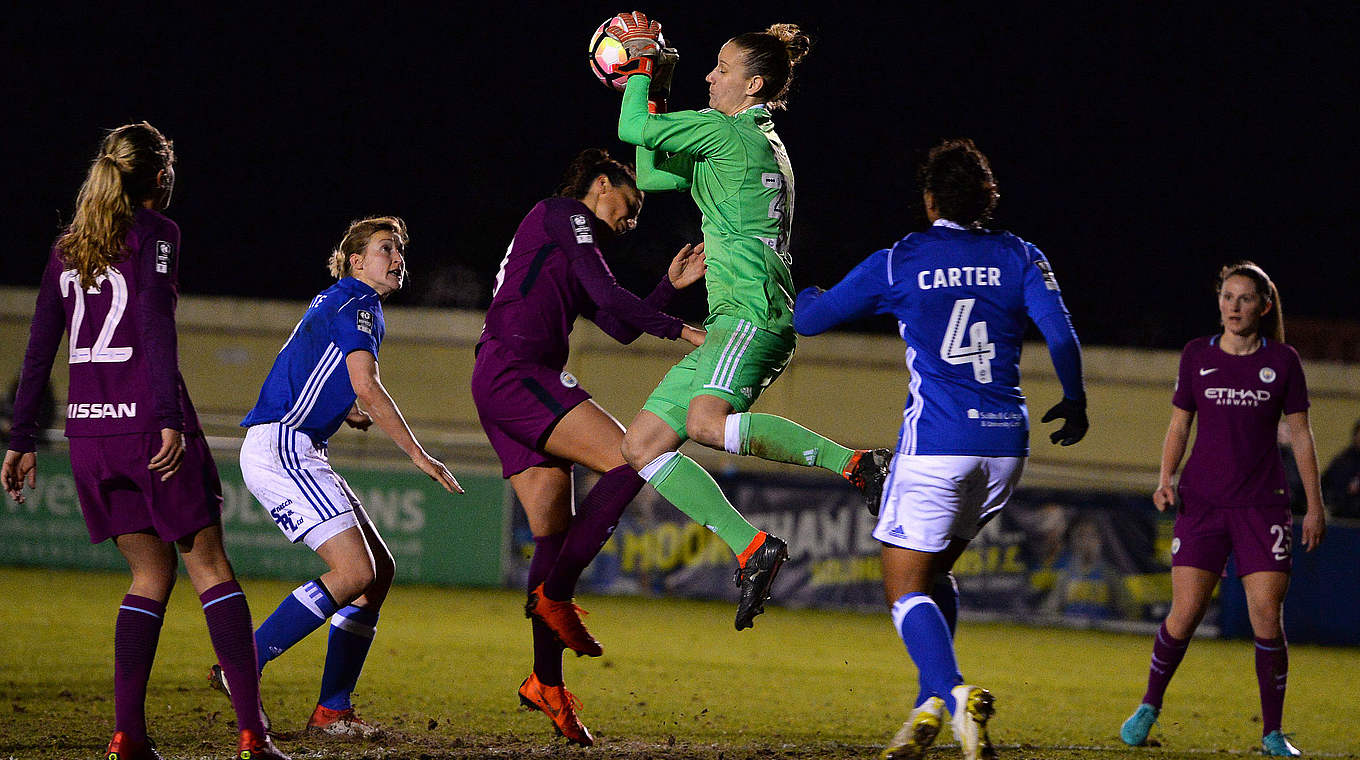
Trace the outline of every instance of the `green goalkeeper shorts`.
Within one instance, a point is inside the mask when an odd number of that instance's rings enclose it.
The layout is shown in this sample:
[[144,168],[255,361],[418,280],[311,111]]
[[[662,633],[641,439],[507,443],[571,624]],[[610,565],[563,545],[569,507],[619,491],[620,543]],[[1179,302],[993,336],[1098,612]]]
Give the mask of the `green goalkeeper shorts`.
[[796,339],[792,329],[779,333],[755,326],[751,321],[729,316],[718,315],[708,319],[705,343],[688,354],[668,372],[644,404],[643,409],[657,415],[683,438],[687,438],[686,419],[689,402],[699,394],[716,396],[728,402],[736,412],[747,412],[763,391],[783,372],[794,352]]

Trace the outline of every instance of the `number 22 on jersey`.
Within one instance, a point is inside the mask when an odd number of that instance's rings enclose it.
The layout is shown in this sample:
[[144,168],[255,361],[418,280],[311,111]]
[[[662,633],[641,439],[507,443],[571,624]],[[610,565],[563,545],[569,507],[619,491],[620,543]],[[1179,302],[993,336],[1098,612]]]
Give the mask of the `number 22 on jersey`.
[[110,347],[114,333],[126,310],[128,299],[128,289],[125,277],[115,268],[111,266],[105,272],[97,276],[89,292],[98,294],[106,282],[109,286],[111,299],[108,311],[92,348],[81,348],[76,345],[82,323],[86,312],[85,292],[79,285],[80,275],[74,269],[61,272],[59,282],[60,291],[63,299],[70,295],[74,296],[69,342],[69,364],[90,363],[119,363],[128,361],[134,355],[131,347]]
[[[992,383],[991,361],[996,355],[995,343],[989,342],[986,320],[976,322],[969,326],[968,321],[976,301],[973,297],[955,300],[940,348],[940,359],[952,365],[971,364],[975,380],[982,384]],[[965,332],[970,340],[967,344],[963,343]]]

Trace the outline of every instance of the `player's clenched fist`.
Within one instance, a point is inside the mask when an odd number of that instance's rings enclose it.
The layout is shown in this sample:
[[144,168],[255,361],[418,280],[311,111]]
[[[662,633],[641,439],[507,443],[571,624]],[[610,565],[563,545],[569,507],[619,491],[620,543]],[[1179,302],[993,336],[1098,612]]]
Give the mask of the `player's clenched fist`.
[[619,23],[610,26],[606,31],[621,43],[630,58],[646,57],[653,58],[659,54],[661,47],[659,41],[661,26],[657,21],[650,20],[641,10],[616,14]]

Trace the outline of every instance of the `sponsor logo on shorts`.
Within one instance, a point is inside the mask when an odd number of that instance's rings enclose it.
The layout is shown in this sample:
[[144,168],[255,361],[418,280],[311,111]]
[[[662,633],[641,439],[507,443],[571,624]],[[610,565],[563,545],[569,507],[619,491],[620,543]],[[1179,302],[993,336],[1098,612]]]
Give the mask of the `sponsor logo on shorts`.
[[155,268],[158,273],[164,274],[168,273],[172,249],[171,244],[166,241],[157,241],[156,246],[156,255]]
[[305,522],[305,518],[289,509],[293,500],[285,500],[283,503],[270,509],[270,514],[272,518],[283,530],[291,532],[299,529]]
[[570,217],[576,242],[579,244],[594,243],[593,234],[590,224],[585,215],[577,214]]
[[1174,555],[1177,553],[1181,545],[1181,541],[1179,537],[1174,537],[1171,543],[1171,554]]
[[68,404],[67,419],[115,419],[128,418],[137,416],[137,403],[78,403]]
[[1256,407],[1272,399],[1272,394],[1267,390],[1257,390],[1234,388],[1205,388],[1204,393],[1205,398],[1220,406],[1247,406]]
[[567,388],[574,388],[578,386],[578,381],[570,372],[563,371],[560,375],[560,381],[563,386]]
[[360,309],[356,311],[356,325],[357,329],[367,334],[371,335],[373,331],[374,316],[372,312]]
[[1277,378],[1277,373],[1272,368],[1264,367],[1259,372],[1259,377],[1262,382],[1269,383],[1273,382]]
[[903,528],[899,525],[900,526],[895,526],[889,531],[889,535],[895,537],[903,539],[908,538]]
[[740,393],[748,400],[753,398],[753,390],[749,385],[740,389]]

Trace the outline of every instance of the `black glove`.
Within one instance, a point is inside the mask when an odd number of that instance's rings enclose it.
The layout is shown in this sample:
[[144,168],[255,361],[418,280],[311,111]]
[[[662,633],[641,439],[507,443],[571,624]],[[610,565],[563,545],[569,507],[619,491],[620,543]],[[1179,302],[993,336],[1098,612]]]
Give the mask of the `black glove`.
[[665,108],[670,92],[675,68],[679,58],[677,50],[671,47],[663,47],[656,61],[652,75],[648,99],[659,104],[660,108],[659,112],[665,112]]
[[1064,426],[1050,434],[1051,443],[1066,446],[1070,446],[1081,440],[1089,429],[1089,424],[1086,412],[1086,401],[1071,399],[1064,397],[1060,402],[1047,411],[1041,420],[1043,424],[1059,418],[1064,419]]

